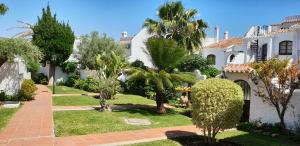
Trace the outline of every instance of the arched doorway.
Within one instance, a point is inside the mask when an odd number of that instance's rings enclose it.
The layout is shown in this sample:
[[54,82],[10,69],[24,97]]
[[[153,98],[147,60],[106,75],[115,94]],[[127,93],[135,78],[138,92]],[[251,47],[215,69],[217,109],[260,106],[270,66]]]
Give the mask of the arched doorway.
[[243,112],[240,122],[247,122],[249,121],[250,113],[250,102],[251,92],[251,88],[250,86],[246,81],[242,80],[236,80],[235,83],[239,85],[242,89],[244,94],[244,99]]

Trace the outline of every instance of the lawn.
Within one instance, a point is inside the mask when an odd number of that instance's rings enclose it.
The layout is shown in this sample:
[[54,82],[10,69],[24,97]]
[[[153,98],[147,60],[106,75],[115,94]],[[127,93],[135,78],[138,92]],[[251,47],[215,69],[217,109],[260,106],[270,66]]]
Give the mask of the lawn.
[[[65,86],[55,86],[55,94],[85,94],[90,93],[83,90],[73,88]],[[48,87],[53,93],[53,88],[52,86],[48,86]]]
[[[53,100],[53,105],[58,106],[82,106],[95,105],[99,105],[99,100],[95,98],[87,96],[63,96],[55,97],[54,95]],[[155,101],[153,100],[148,99],[141,96],[133,95],[126,95],[118,94],[120,95],[116,95],[117,99],[107,100],[108,103],[112,105],[113,104],[144,104],[142,105],[149,104],[155,104]]]
[[[55,135],[58,136],[81,135],[89,134],[94,133],[102,133],[118,131],[122,131],[142,129],[164,127],[186,125],[192,125],[191,119],[185,116],[173,111],[169,110],[167,114],[163,115],[157,115],[154,109],[133,109],[131,110],[126,110],[111,112],[100,112],[92,110],[90,111],[58,111],[53,113],[54,117],[55,129]],[[124,118],[139,118],[148,119],[153,124],[146,126],[129,125],[124,122]]]
[[0,131],[6,126],[10,119],[18,109],[19,108],[2,108],[0,105]]
[[[289,140],[274,138],[266,136],[255,134],[251,134],[247,132],[235,130],[233,131],[228,131],[220,133],[217,136],[218,139],[222,139],[226,141],[234,142],[240,144],[244,146],[294,146],[299,145],[299,144],[291,142]],[[186,136],[188,137],[183,137],[173,138],[165,140],[161,140],[150,142],[141,143],[129,145],[132,146],[151,146],[155,145],[162,146],[175,146],[188,145],[194,143],[198,141],[202,141],[202,137],[200,136]]]

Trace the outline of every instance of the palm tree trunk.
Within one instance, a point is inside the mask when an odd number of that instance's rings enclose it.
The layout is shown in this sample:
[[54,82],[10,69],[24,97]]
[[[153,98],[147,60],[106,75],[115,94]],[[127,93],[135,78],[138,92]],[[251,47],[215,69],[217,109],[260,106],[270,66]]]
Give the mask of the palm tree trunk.
[[157,91],[156,94],[156,99],[157,109],[157,113],[162,114],[166,113],[166,110],[164,106],[163,93],[159,91]]

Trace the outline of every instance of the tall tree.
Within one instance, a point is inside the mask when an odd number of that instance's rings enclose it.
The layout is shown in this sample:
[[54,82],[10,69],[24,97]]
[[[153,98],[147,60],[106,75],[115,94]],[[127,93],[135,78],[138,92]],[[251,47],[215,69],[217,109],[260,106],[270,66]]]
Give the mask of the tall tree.
[[183,47],[181,47],[173,40],[162,38],[149,38],[146,44],[149,55],[151,57],[152,61],[156,68],[143,69],[139,68],[130,68],[125,70],[125,73],[129,75],[127,80],[134,80],[145,79],[147,83],[151,84],[155,86],[156,97],[157,111],[159,113],[165,113],[166,111],[164,105],[164,98],[165,92],[167,88],[172,88],[174,81],[183,82],[193,83],[196,81],[195,76],[190,73],[174,72],[170,71],[170,67],[171,68],[175,67],[180,60],[186,55],[185,51]]
[[185,46],[185,47],[190,53],[202,47],[202,42],[206,36],[205,29],[209,26],[201,19],[195,19],[198,13],[196,9],[187,9],[186,11],[181,2],[168,2],[163,5],[159,8],[158,13],[159,20],[154,20],[149,18],[144,21],[144,27],[148,28],[149,32],[164,38],[173,39],[180,44]]
[[4,15],[8,10],[8,7],[3,3],[1,3],[0,6],[0,15]]
[[81,37],[81,43],[79,46],[79,54],[81,55],[80,60],[80,64],[81,64],[83,68],[96,69],[98,68],[96,61],[98,54],[101,54],[105,52],[108,55],[110,55],[112,51],[117,55],[119,56],[123,56],[124,58],[124,50],[125,50],[122,46],[117,43],[111,38],[104,34],[103,36],[100,36],[98,32],[91,32],[91,34],[89,35],[85,35]]
[[55,66],[63,62],[68,59],[68,58],[72,52],[73,45],[75,38],[74,34],[69,25],[63,22],[61,23],[56,19],[56,15],[52,16],[50,8],[48,4],[47,8],[42,10],[42,16],[38,18],[38,22],[34,25],[32,29],[33,31],[32,42],[39,47],[44,56],[43,62],[49,62],[50,64],[49,73],[49,77],[52,77],[55,71]]
[[283,133],[286,128],[285,121],[284,117],[295,89],[299,87],[300,83],[297,78],[299,75],[299,70],[296,64],[289,64],[289,60],[284,60],[282,61],[278,59],[273,59],[260,63],[253,63],[251,66],[255,69],[252,73],[252,79],[258,83],[258,87],[257,91],[258,95],[263,99],[263,101],[267,103],[275,108],[279,118],[282,130]]

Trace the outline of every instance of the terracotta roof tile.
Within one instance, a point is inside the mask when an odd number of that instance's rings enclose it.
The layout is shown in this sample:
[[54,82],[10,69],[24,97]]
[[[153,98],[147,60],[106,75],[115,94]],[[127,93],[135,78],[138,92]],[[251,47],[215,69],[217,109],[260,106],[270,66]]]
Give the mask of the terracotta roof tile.
[[249,64],[231,64],[227,65],[224,69],[225,72],[242,73],[249,73],[254,69],[252,68],[251,68]]
[[230,38],[228,39],[219,41],[218,43],[214,43],[210,45],[207,46],[207,48],[226,48],[232,45],[241,45],[243,43],[243,39],[241,38]]

